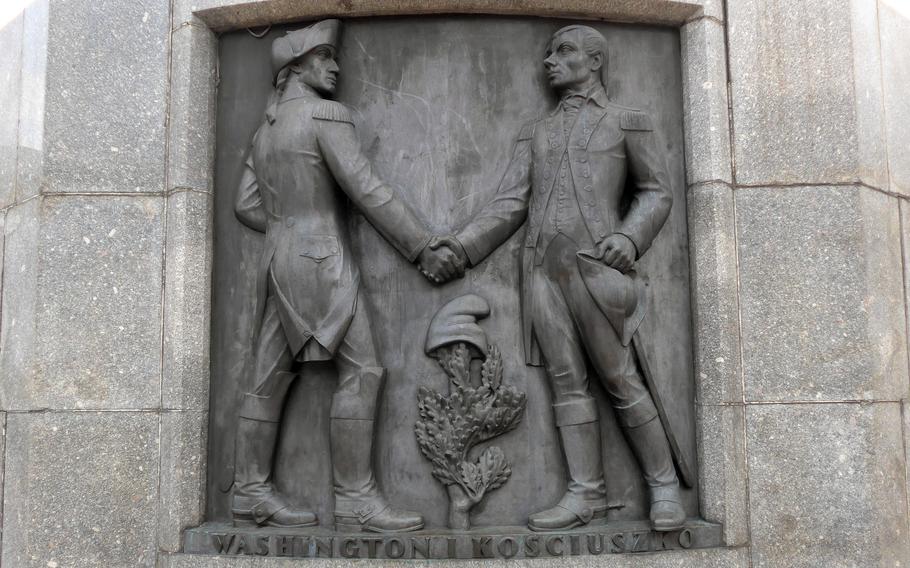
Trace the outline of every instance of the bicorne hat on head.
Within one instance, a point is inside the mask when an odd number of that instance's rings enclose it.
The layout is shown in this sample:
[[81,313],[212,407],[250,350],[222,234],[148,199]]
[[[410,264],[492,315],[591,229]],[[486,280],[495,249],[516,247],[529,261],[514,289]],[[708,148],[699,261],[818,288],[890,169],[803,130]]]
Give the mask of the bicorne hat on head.
[[282,69],[295,61],[313,49],[321,45],[329,45],[337,49],[340,30],[340,21],[336,19],[327,19],[315,23],[305,28],[291,31],[273,41],[271,51],[272,76],[274,81]]

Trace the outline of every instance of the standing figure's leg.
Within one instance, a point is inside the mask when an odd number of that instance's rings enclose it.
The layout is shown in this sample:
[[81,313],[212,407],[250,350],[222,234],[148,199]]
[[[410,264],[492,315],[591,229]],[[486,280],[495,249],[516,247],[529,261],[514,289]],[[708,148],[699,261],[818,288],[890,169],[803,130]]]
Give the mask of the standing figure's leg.
[[555,417],[566,461],[569,477],[567,491],[555,507],[530,515],[528,525],[534,531],[562,530],[587,524],[593,519],[605,517],[607,506],[602,464],[600,427],[596,405],[588,390],[588,382],[584,357],[575,327],[560,290],[539,268],[532,275],[534,300],[531,314],[536,336],[547,365],[547,372],[553,392]]
[[296,375],[290,372],[293,362],[278,316],[273,299],[268,299],[256,348],[256,376],[258,383],[253,392],[246,393],[242,400],[235,444],[235,481],[232,510],[235,525],[265,525],[283,527],[302,527],[316,525],[316,514],[292,506],[275,488],[271,481],[275,448],[280,426],[281,416],[288,388]]
[[570,285],[571,304],[588,356],[600,376],[630,446],[639,463],[650,492],[650,519],[654,530],[669,531],[681,528],[686,519],[679,493],[679,483],[667,436],[650,393],[636,364],[634,349],[630,346],[623,346],[617,333],[599,309],[579,276]]
[[419,513],[395,509],[387,503],[377,485],[372,466],[372,451],[374,436],[374,420],[380,391],[386,372],[379,363],[363,295],[358,298],[355,315],[335,358],[338,374],[338,384],[331,407],[331,440],[335,501],[335,519],[337,531],[399,532],[419,530],[425,525]]

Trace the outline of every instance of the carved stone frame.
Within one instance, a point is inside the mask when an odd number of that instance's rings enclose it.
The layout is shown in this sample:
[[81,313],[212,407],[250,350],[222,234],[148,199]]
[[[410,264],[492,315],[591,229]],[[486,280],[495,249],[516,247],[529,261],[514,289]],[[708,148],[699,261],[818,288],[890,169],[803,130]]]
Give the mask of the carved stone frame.
[[[472,13],[606,20],[677,27],[680,31],[687,175],[687,194],[693,322],[700,508],[705,519],[723,523],[727,548],[674,553],[674,566],[745,565],[749,540],[747,479],[736,250],[735,246],[724,13],[721,0],[558,0],[525,0],[500,4],[492,0],[359,0],[311,2],[288,0],[174,0],[171,38],[170,95],[168,103],[168,188],[167,269],[165,277],[165,371],[175,392],[165,393],[181,408],[198,411],[202,428],[181,428],[173,440],[163,430],[159,538],[162,566],[214,565],[180,553],[183,529],[200,524],[204,513],[207,409],[208,405],[212,233],[211,229],[215,127],[214,105],[218,63],[217,32],[314,18]],[[605,557],[578,557],[576,563],[614,565]],[[654,555],[640,556],[640,566],[664,563]],[[236,565],[226,559],[217,566]],[[165,447],[174,455],[165,459]]]

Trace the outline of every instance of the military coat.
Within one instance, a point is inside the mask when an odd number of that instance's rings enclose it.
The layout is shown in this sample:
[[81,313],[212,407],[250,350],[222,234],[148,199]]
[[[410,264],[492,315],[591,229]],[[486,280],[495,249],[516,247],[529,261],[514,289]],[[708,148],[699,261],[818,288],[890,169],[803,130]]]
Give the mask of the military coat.
[[258,327],[268,294],[274,297],[291,352],[300,360],[330,359],[345,335],[356,308],[360,277],[352,255],[348,227],[348,198],[395,248],[412,262],[431,239],[427,228],[392,188],[379,179],[357,140],[350,110],[340,103],[323,99],[306,85],[294,82],[284,93],[275,110],[255,133],[236,198],[235,213],[244,224],[265,234],[265,248],[259,266],[255,319]]
[[615,233],[626,235],[634,244],[639,257],[645,253],[667,219],[672,203],[672,197],[665,165],[648,115],[639,110],[614,104],[608,100],[602,88],[598,87],[579,110],[574,125],[566,138],[560,106],[548,116],[535,119],[521,128],[509,165],[495,196],[457,235],[473,265],[477,264],[494,250],[527,220],[527,227],[522,249],[522,327],[527,364],[540,365],[541,359],[528,309],[531,301],[530,276],[549,199],[554,187],[560,162],[567,159],[581,215],[594,244]]

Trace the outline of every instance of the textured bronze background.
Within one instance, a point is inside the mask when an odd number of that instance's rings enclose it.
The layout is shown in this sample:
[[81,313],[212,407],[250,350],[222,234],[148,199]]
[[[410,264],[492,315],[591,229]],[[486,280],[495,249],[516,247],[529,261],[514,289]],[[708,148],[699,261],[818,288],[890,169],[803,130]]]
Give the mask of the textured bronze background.
[[[490,17],[345,20],[339,57],[341,70],[337,99],[359,110],[358,128],[363,144],[381,177],[396,186],[437,232],[460,227],[495,191],[522,123],[552,108],[554,96],[546,85],[542,62],[547,37],[568,21]],[[496,440],[513,462],[512,479],[473,511],[473,525],[523,525],[530,513],[555,502],[563,494],[565,476],[543,369],[525,366],[520,345],[517,248],[523,231],[463,279],[435,289],[356,213],[351,227],[383,364],[389,368],[374,451],[379,482],[392,503],[422,512],[429,528],[445,526],[447,497],[419,453],[413,431],[418,386],[445,389],[445,379],[421,349],[429,318],[448,300],[473,291],[490,300],[493,315],[482,324],[503,352],[506,380],[528,394],[527,418],[515,430]],[[249,140],[260,123],[271,88],[268,52],[272,38],[299,25],[273,29],[260,40],[243,31],[224,35],[221,41],[216,183],[211,414],[209,461],[208,520],[228,520],[236,402],[250,388],[252,304],[262,236],[243,228],[233,214],[233,195]],[[693,389],[678,32],[672,29],[595,24],[610,44],[609,98],[648,111],[663,134],[675,200],[669,221],[642,262],[651,281],[652,305],[641,331],[654,341],[654,372],[675,375],[676,422],[685,425],[676,435],[694,456]],[[328,412],[334,379],[330,364],[310,364],[287,404],[276,470],[277,485],[294,500],[315,510],[323,523],[331,522],[331,467],[328,458]],[[626,506],[610,512],[610,519],[647,518],[647,496],[635,463],[599,387],[591,383],[600,403],[608,499]],[[683,492],[689,516],[698,516],[695,489]]]

